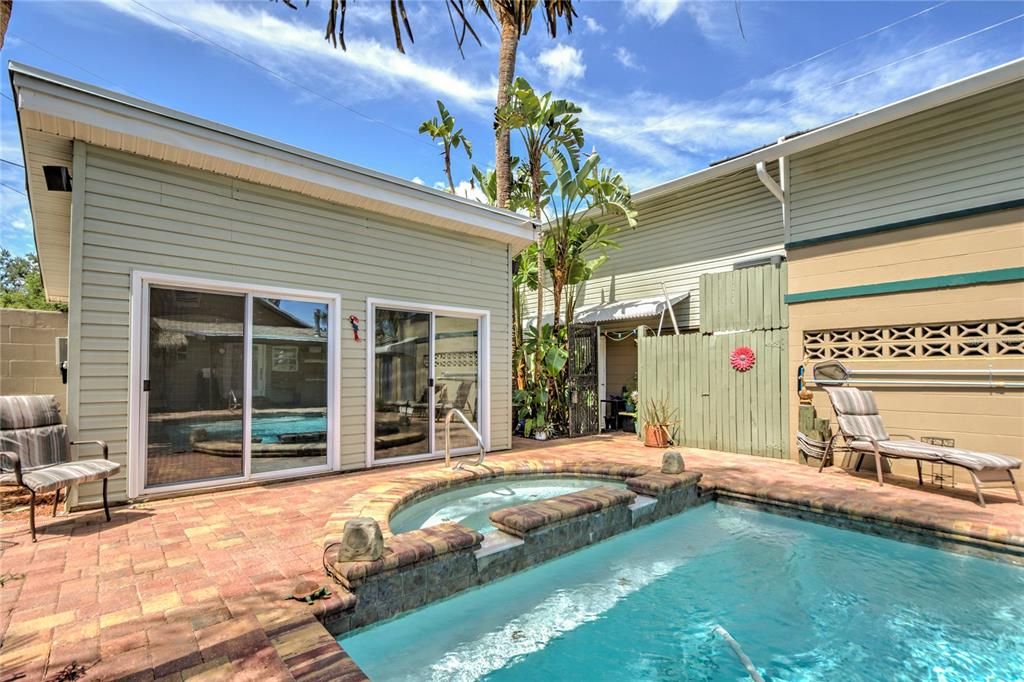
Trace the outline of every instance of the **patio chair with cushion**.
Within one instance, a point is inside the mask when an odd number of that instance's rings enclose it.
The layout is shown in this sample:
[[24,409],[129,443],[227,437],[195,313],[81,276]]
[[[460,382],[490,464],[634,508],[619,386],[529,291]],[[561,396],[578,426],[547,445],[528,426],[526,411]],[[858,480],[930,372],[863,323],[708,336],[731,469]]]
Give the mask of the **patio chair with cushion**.
[[[981,485],[994,483],[1012,486],[1020,505],[1024,503],[1012,471],[1021,468],[1021,460],[1008,456],[934,445],[888,433],[880,416],[873,392],[850,387],[826,387],[826,391],[836,413],[839,431],[831,440],[819,467],[819,473],[834,453],[836,439],[841,433],[848,448],[859,455],[855,469],[859,470],[865,455],[873,453],[879,486],[883,484],[883,458],[916,460],[919,484],[923,484],[921,462],[939,462],[967,469],[975,487],[979,504],[985,507],[985,500],[981,490]],[[894,440],[897,436],[908,440]]]
[[[25,396],[0,396],[0,485],[16,485],[30,492],[30,525],[33,542],[36,542],[35,511],[36,494],[55,492],[53,512],[55,516],[61,490],[78,483],[103,480],[103,504],[106,520],[111,520],[107,497],[107,478],[119,470],[120,464],[108,460],[108,447],[104,441],[70,441],[66,425],[62,423],[58,405],[53,395],[29,395]],[[103,459],[69,461],[70,446],[96,444],[102,449]]]

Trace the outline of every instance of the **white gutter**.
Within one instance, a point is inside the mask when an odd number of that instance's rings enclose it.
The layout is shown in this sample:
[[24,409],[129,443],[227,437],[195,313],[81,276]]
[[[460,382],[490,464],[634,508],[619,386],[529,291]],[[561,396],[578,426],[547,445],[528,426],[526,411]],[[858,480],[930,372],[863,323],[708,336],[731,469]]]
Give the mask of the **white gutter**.
[[1024,79],[1024,57],[1014,60],[953,82],[861,114],[856,115],[726,161],[665,183],[634,193],[633,201],[643,201],[755,166],[758,162],[774,160],[800,152],[933,108],[994,89]]

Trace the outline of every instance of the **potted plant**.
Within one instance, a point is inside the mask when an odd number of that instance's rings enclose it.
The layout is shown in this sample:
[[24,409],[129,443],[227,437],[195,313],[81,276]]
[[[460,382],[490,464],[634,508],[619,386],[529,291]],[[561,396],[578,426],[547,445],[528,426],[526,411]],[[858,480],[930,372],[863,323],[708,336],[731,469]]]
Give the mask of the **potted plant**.
[[664,400],[658,400],[650,399],[645,407],[642,420],[644,445],[648,447],[666,448],[671,442],[670,429],[676,422],[676,411],[669,408],[668,403]]

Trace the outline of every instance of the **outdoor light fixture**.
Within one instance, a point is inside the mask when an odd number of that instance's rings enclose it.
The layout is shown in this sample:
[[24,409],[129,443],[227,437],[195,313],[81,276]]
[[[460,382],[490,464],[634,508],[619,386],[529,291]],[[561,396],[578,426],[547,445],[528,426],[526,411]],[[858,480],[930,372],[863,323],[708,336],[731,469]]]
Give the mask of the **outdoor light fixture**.
[[64,166],[54,166],[44,165],[42,168],[47,189],[51,191],[71,192],[72,187],[70,171]]

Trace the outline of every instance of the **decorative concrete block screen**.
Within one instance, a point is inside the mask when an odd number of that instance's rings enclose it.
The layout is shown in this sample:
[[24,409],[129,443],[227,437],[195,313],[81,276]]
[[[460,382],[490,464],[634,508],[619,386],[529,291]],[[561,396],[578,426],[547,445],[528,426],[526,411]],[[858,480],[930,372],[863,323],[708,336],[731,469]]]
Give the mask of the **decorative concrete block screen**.
[[978,357],[1024,357],[1024,319],[987,321],[955,322],[933,324],[805,331],[803,335],[803,354],[805,359],[813,361],[835,359]]
[[[786,292],[787,268],[786,264],[767,265],[701,276],[701,332],[644,337],[638,340],[638,381],[641,398],[641,420],[644,403],[650,399],[666,401],[676,413],[677,424],[672,428],[674,441],[680,445],[786,459],[789,451],[788,354],[788,310],[782,299]],[[733,351],[745,345],[754,352],[754,365],[745,371],[736,371],[730,362]]]
[[67,335],[68,323],[67,314],[61,312],[12,309],[0,309],[0,394],[6,395],[23,394],[54,394],[64,412],[66,401],[66,386],[62,383],[60,371],[56,363],[55,338]]

